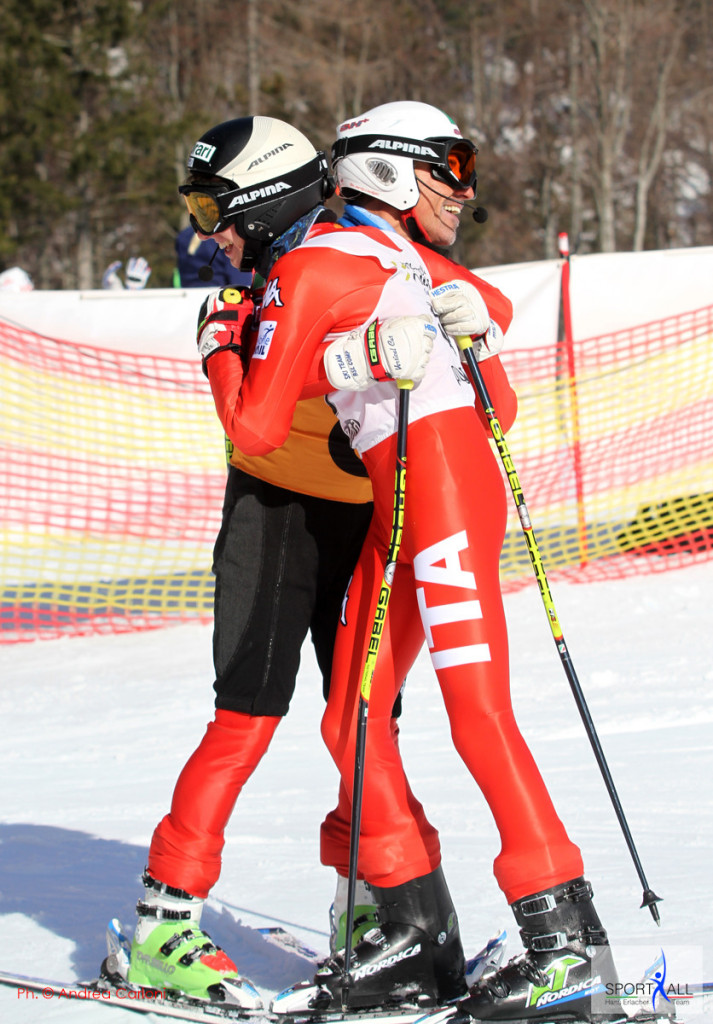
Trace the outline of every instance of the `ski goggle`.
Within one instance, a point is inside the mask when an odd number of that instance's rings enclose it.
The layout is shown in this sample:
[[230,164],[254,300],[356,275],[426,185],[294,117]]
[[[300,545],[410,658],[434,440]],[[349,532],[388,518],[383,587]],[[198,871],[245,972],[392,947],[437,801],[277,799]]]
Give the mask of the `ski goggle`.
[[469,139],[433,138],[418,140],[395,136],[361,135],[343,137],[335,142],[332,148],[332,161],[335,165],[340,159],[355,153],[367,153],[407,157],[415,161],[429,164],[433,176],[456,190],[475,189],[477,178],[475,166],[478,149]]
[[234,220],[235,210],[229,218],[228,200],[234,196],[236,192],[223,185],[197,184],[185,184],[178,187],[179,193],[183,198],[188,209],[192,228],[206,235],[213,235],[227,226],[226,219]]
[[449,140],[446,144],[445,163],[432,163],[430,168],[432,176],[454,188],[459,189],[475,188],[477,177],[475,166],[476,162],[477,148],[470,140]]

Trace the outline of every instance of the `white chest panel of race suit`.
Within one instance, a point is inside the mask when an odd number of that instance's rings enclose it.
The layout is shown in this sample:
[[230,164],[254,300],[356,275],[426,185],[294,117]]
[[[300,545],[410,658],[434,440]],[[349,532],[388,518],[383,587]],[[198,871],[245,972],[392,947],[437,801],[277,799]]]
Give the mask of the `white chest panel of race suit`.
[[[304,242],[302,247],[328,247],[356,256],[378,260],[382,267],[393,272],[386,282],[376,305],[364,321],[362,331],[374,320],[394,316],[426,314],[438,322],[431,305],[430,294],[432,282],[429,272],[419,254],[407,240],[393,232],[386,234],[388,244],[382,244],[372,236],[354,231],[343,231],[315,237]],[[360,392],[335,391],[329,393],[328,398],[354,448],[360,453],[367,451],[396,432],[398,421],[398,388],[395,383],[382,382]],[[424,377],[411,391],[409,419],[413,421],[431,414],[453,408],[474,405],[474,392],[464,370],[457,345],[440,329]]]

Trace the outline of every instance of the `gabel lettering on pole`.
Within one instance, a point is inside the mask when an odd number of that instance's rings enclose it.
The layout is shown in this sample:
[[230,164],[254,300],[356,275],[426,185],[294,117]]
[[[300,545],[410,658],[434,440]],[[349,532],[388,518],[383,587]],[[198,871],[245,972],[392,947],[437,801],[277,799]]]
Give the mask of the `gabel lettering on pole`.
[[361,820],[369,698],[392,587],[403,531],[405,502],[407,434],[410,391],[414,383],[409,380],[398,380],[399,397],[393,517],[381,588],[378,598],[362,676],[358,708],[350,833],[345,942],[342,990],[342,1010],[347,1011],[351,981],[350,967],[356,891],[359,839]]

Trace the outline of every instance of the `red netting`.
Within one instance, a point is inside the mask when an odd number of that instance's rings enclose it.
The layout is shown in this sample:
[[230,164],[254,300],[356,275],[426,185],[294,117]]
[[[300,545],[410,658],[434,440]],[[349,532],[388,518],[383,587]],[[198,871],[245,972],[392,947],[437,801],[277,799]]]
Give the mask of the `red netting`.
[[[3,399],[0,414],[0,641],[149,628],[185,621],[209,621],[212,615],[212,548],[219,525],[225,476],[222,433],[198,361],[116,352],[43,337],[0,321],[0,376]],[[570,354],[563,345],[504,354],[504,360],[520,399],[519,417],[507,440],[526,499],[549,580],[590,581],[666,570],[712,557],[713,526],[713,306],[680,316],[576,343]],[[535,580],[513,504],[502,560],[503,588],[512,591]]]

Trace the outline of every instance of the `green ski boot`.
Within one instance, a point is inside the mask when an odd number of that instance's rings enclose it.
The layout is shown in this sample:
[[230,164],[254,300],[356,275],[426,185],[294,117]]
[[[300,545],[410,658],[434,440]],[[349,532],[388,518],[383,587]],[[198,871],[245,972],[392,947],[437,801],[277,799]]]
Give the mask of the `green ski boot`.
[[172,992],[199,999],[236,1004],[247,1009],[262,1009],[262,1001],[258,992],[249,982],[239,976],[236,966],[223,950],[216,946],[199,926],[204,900],[196,898],[183,890],[165,885],[144,872],[143,880],[147,897],[137,903],[138,922],[132,944],[127,980],[133,984]]
[[[356,883],[352,943],[352,949],[367,931],[379,925],[377,909],[369,884],[358,879]],[[348,879],[342,876],[338,876],[334,901],[330,909],[330,953],[334,953],[344,948],[346,943],[346,923]]]

